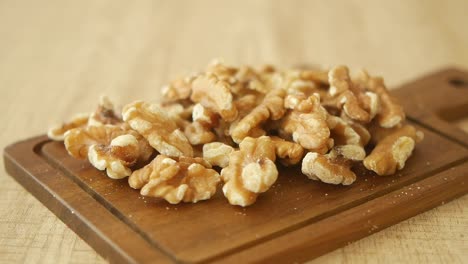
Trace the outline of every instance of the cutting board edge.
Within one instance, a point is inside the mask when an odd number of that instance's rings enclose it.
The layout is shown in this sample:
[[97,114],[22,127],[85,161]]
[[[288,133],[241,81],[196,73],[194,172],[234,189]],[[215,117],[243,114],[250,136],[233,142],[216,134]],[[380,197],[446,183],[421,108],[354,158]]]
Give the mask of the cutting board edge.
[[[52,194],[58,191],[39,179],[37,175],[28,170],[23,166],[28,157],[24,155],[24,150],[29,150],[28,156],[34,156],[38,161],[48,165],[53,172],[60,177],[74,185],[79,195],[94,199],[92,196],[60,171],[49,164],[34,151],[41,145],[49,141],[46,136],[40,136],[12,144],[5,149],[4,153],[5,167],[8,173],[19,183],[84,240],[94,248],[101,256],[114,262],[138,262],[138,255],[128,255],[127,251],[109,243],[109,233],[102,232],[95,232],[96,229],[88,225],[89,219],[82,217],[79,209],[69,207],[68,201],[64,198],[59,203]],[[252,256],[261,262],[271,260],[289,262],[292,256],[291,252],[286,252],[278,246],[272,246],[278,249],[270,255],[252,254],[251,250],[271,243],[275,244],[283,238],[293,235],[295,241],[304,235],[296,232],[312,227],[326,219],[305,226],[298,230],[293,231],[266,241],[262,244],[256,244],[225,255],[217,256],[202,261],[202,262],[235,261],[245,258],[253,261]],[[454,180],[449,181],[456,187],[464,187],[462,191],[452,192],[438,200],[433,201],[429,206],[422,207],[416,211],[410,211],[405,215],[383,224],[377,229],[371,231],[373,233],[439,205],[468,193],[468,184],[460,184],[467,179],[466,175],[461,175]],[[301,257],[297,260],[304,260],[317,257],[349,243],[371,234],[364,232],[359,235],[347,236],[340,236],[341,244],[310,252],[310,254],[292,254]],[[452,171],[446,168],[428,177],[367,202],[363,204],[343,211],[331,217],[345,215],[352,211],[394,194],[409,186],[441,177],[446,173]],[[177,259],[173,256],[149,244],[141,238],[142,245],[137,247],[146,247],[158,251],[158,263],[169,262],[180,262],[190,263],[194,261],[187,259]],[[468,158],[464,157],[450,164],[454,168],[468,165]],[[117,224],[128,227],[124,222],[109,212],[109,221],[121,222]],[[307,243],[303,243],[298,248],[314,246],[314,240]],[[98,201],[95,206],[105,208]],[[146,259],[144,263],[151,262],[156,259]],[[141,237],[138,233],[132,230],[136,237]],[[431,189],[437,189],[438,185],[432,185]],[[20,152],[23,157],[18,157]],[[249,258],[243,255],[248,254]]]
[[[3,154],[5,170],[9,175],[47,208],[105,259],[115,263],[173,263],[177,261],[161,250],[150,245],[120,219],[116,217],[104,207],[101,203],[97,202],[86,205],[94,207],[91,209],[87,207],[88,211],[104,210],[108,213],[105,222],[102,218],[89,220],[90,216],[84,216],[83,211],[73,205],[77,200],[90,199],[95,199],[90,194],[85,191],[75,182],[70,179],[60,171],[49,164],[41,157],[37,154],[36,149],[40,146],[50,141],[45,134],[16,142],[6,147]],[[41,165],[47,165],[47,173],[54,173],[54,175],[69,187],[76,191],[73,201],[59,195],[60,189],[56,187],[52,187],[47,178],[41,178],[36,176],[41,172],[34,172],[24,167],[27,159],[33,159]],[[131,247],[125,244],[114,243],[110,237],[116,233],[104,232],[98,227],[94,226],[100,222],[111,223],[124,230],[132,232],[137,239],[133,241]],[[152,248],[144,254],[130,254],[127,252],[136,252],[135,248],[146,249]]]

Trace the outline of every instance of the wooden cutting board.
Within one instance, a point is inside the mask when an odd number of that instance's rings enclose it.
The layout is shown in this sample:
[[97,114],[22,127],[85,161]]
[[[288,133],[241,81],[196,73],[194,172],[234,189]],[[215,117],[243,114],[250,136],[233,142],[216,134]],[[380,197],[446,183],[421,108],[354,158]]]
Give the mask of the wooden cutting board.
[[427,76],[393,91],[404,105],[410,121],[425,133],[425,139],[417,148],[404,169],[393,176],[380,177],[361,169],[357,171],[358,179],[352,186],[335,186],[309,180],[300,173],[300,169],[280,169],[280,177],[271,190],[259,197],[257,203],[245,209],[229,205],[220,191],[212,200],[195,204],[171,205],[158,199],[141,197],[139,192],[128,187],[126,180],[112,180],[86,162],[74,159],[67,155],[62,143],[49,141],[44,135],[16,143],[6,148],[4,154],[6,170],[22,185],[105,258],[113,262],[152,263],[176,262],[199,263],[225,262],[230,263],[248,262],[287,263],[311,259],[458,197],[468,192],[468,135],[450,123],[468,115],[468,73],[453,69],[448,69]]

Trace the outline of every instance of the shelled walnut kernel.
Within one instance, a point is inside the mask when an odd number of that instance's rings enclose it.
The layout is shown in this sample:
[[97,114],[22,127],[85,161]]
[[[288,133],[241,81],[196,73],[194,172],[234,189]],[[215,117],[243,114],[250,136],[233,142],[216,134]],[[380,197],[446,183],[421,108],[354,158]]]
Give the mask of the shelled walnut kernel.
[[220,180],[219,174],[214,170],[208,167],[207,164],[199,160],[199,158],[174,159],[164,155],[158,155],[154,160],[144,167],[133,172],[129,179],[129,184],[132,188],[141,189],[140,193],[145,196],[157,197],[162,198],[172,204],[176,204],[182,201],[195,203],[202,200],[206,200],[212,197],[216,191],[216,187]]

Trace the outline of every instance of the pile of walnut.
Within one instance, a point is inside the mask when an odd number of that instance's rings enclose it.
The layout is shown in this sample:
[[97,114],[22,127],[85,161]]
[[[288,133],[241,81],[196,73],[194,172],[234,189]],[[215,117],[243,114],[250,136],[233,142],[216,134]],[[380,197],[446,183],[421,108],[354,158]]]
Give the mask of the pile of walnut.
[[129,185],[133,188],[140,189],[141,195],[162,198],[173,204],[181,202],[195,202],[211,198],[215,193],[220,182],[224,183],[222,190],[230,204],[244,206],[253,204],[259,194],[267,191],[278,179],[277,160],[286,167],[301,164],[303,173],[309,178],[327,183],[349,185],[357,179],[352,167],[361,162],[368,169],[379,175],[390,175],[402,169],[417,143],[423,138],[423,134],[412,126],[404,124],[405,116],[402,108],[388,92],[381,77],[370,77],[364,70],[352,79],[347,68],[343,66],[334,67],[330,71],[305,69],[278,70],[271,66],[254,69],[246,65],[237,68],[214,62],[204,72],[175,80],[163,89],[164,101],[157,104],[139,101],[128,104],[120,111],[104,96],[95,113],[78,115],[69,122],[50,130],[48,134],[51,139],[63,140],[68,153],[75,158],[86,159],[99,170],[106,170],[108,177],[119,179],[129,176]]

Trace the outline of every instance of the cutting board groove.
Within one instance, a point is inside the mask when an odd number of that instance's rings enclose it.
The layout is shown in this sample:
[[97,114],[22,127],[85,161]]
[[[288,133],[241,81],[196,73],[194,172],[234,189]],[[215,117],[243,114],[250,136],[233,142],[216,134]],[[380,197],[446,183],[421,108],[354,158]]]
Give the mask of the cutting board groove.
[[459,82],[454,86],[452,79],[468,80],[468,74],[457,69],[447,69],[427,76],[393,91],[400,99],[409,115],[408,121],[425,132],[425,140],[419,145],[403,170],[390,177],[380,177],[366,171],[361,167],[356,168],[358,179],[352,186],[334,186],[309,180],[300,174],[300,169],[280,168],[280,177],[271,190],[260,197],[256,204],[247,208],[240,208],[229,205],[219,191],[212,200],[195,204],[170,205],[158,199],[142,197],[123,180],[111,180],[84,161],[75,160],[67,155],[62,143],[49,141],[44,135],[16,143],[6,148],[4,155],[6,170],[22,185],[103,256],[114,262],[137,263],[160,263],[181,262],[188,263],[239,262],[290,262],[307,260],[337,248],[462,195],[468,192],[468,135],[442,118],[466,115],[464,107],[468,102],[468,89],[460,88]]

